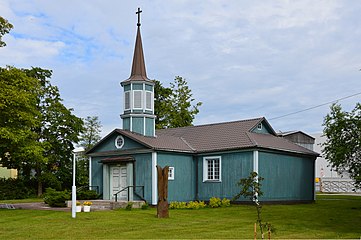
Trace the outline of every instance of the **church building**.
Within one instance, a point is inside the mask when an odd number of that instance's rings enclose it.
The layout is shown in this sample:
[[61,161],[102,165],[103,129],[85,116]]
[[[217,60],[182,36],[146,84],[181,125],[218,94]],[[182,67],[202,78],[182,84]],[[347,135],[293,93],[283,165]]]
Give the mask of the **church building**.
[[312,202],[314,198],[315,161],[318,155],[312,148],[295,143],[291,140],[277,134],[269,123],[264,117],[228,122],[168,129],[155,130],[154,97],[154,82],[147,77],[141,37],[139,16],[140,12],[138,8],[138,19],[136,39],[131,73],[129,78],[121,82],[124,100],[123,106],[124,110],[121,116],[123,128],[113,130],[91,149],[86,153],[89,157],[89,170],[90,186],[97,186],[104,200],[114,199],[123,201],[144,200],[153,205],[157,205],[157,175],[156,166],[169,166],[168,183],[168,201],[181,201],[208,200],[212,197],[232,199],[240,190],[236,183],[242,178],[248,177],[250,172],[254,171],[264,178],[262,189],[264,194],[259,200],[273,202]]

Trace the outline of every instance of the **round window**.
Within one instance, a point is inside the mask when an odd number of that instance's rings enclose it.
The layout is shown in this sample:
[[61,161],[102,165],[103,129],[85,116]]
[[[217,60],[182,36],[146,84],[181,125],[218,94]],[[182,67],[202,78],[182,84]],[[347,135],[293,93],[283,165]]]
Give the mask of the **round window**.
[[115,140],[115,144],[116,148],[122,148],[124,144],[124,138],[122,136],[118,136]]

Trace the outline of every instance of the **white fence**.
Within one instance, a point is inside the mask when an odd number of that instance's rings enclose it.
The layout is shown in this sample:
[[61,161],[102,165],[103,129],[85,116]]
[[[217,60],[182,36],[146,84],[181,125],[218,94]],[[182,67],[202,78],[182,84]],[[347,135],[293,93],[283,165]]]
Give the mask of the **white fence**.
[[358,192],[356,193],[361,193],[361,189],[357,189],[354,184],[354,181],[350,179],[338,178],[321,178],[320,181],[320,190],[321,192],[330,193],[353,193]]

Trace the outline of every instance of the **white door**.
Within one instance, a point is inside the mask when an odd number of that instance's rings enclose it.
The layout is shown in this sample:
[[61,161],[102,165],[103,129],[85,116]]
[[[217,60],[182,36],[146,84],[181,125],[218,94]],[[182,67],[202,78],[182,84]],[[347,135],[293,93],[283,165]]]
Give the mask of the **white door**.
[[[126,166],[115,166],[111,167],[111,188],[112,198],[115,198],[114,194],[115,194],[127,187],[127,170]],[[128,196],[128,189],[126,189],[118,194],[118,200],[127,200]]]

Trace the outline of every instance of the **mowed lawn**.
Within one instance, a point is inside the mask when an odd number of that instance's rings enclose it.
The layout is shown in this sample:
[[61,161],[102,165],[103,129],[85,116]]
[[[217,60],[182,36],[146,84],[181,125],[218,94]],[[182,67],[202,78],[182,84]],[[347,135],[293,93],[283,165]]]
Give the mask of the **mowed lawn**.
[[[184,239],[197,238],[207,239],[212,238],[222,239],[227,238],[253,238],[253,225],[256,219],[256,211],[253,206],[241,205],[234,205],[228,208],[191,210],[170,210],[170,219],[156,219],[156,209],[152,208],[147,210],[136,210],[128,211],[124,210],[91,212],[87,213],[78,213],[76,219],[71,218],[71,212],[35,210],[10,210],[0,209],[0,239],[89,239],[148,238],[155,239],[162,238],[173,239],[180,238]],[[314,238],[348,238],[359,239],[361,235],[361,197],[318,196],[319,200],[313,204],[285,205],[264,205],[263,210],[263,219],[273,224],[277,230],[271,238]]]

